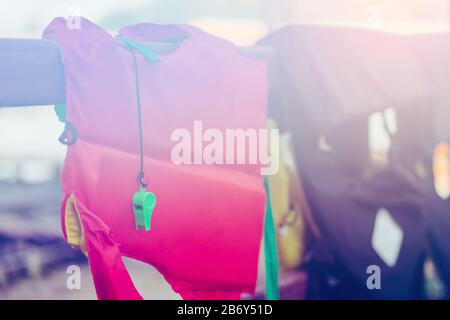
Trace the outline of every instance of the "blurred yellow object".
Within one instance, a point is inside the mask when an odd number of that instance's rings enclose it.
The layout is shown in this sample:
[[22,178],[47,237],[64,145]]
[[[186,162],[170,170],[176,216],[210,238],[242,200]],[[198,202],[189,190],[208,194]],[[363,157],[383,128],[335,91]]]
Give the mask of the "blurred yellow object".
[[[296,199],[298,177],[295,166],[291,149],[290,137],[287,133],[280,137],[279,146],[274,145],[270,146],[271,153],[279,149],[279,170],[276,175],[269,176],[269,181],[271,192],[271,202],[277,234],[277,241],[280,270],[289,270],[294,269],[300,265],[304,250],[304,224],[300,209],[300,205]],[[269,119],[269,128],[276,128],[275,123]]]
[[443,142],[435,147],[433,158],[433,167],[434,183],[436,192],[441,198],[446,199],[450,197],[450,147],[447,143]]
[[65,216],[64,221],[67,241],[71,246],[75,248],[79,248],[83,253],[83,254],[87,256],[87,252],[86,245],[85,235],[79,216],[76,206],[76,202],[72,194],[67,200],[64,214]]

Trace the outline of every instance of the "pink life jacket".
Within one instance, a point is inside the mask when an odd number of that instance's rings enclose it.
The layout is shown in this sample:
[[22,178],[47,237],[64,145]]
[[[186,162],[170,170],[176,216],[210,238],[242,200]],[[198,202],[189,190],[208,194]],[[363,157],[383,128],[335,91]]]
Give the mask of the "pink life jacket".
[[132,196],[137,191],[136,176],[139,169],[139,147],[138,110],[136,106],[136,78],[131,51],[106,32],[86,19],[81,19],[81,29],[68,29],[65,19],[56,17],[44,31],[44,38],[53,39],[59,44],[65,69],[67,120],[77,130],[77,140],[73,145],[69,145],[62,173],[62,187],[65,194],[62,209],[63,233],[67,239],[69,230],[64,225],[69,210],[76,210],[83,231],[85,245],[98,297],[102,299],[141,299],[120,257],[127,256],[155,266],[176,292],[186,299],[239,299],[241,294],[254,292],[260,243],[262,234],[265,200],[264,188],[258,165],[174,165],[171,160],[171,133],[178,128],[192,129],[194,121],[202,120],[204,128],[217,128],[224,133],[226,128],[261,129],[266,127],[267,78],[265,62],[246,58],[230,43],[189,26],[161,26],[150,24],[140,24],[123,28],[118,35],[142,44],[153,42],[178,42],[175,50],[160,54],[156,63],[137,51],[136,56],[139,73],[143,146],[144,154],[143,163],[149,183],[148,190],[156,195],[157,203],[153,213],[150,231],[136,230],[132,208]]

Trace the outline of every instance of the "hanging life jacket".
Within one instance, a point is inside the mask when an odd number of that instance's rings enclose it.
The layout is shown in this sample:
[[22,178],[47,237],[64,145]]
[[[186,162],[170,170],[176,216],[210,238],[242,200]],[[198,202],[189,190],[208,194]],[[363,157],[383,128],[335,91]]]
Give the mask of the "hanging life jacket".
[[[81,19],[81,29],[68,29],[65,19],[57,18],[44,30],[44,38],[55,40],[60,47],[65,68],[66,102],[66,134],[61,140],[69,144],[61,177],[64,196],[61,212],[63,231],[67,240],[87,253],[97,294],[100,299],[141,299],[120,257],[125,256],[151,264],[162,274],[176,292],[186,299],[239,299],[242,293],[253,293],[257,276],[257,265],[265,212],[265,193],[258,165],[235,165],[175,164],[171,161],[172,133],[179,128],[191,129],[195,120],[201,120],[205,128],[215,128],[224,133],[227,128],[264,129],[266,123],[267,79],[265,62],[243,57],[233,45],[188,26],[161,26],[150,24],[139,24],[121,29],[116,39],[86,19]],[[137,230],[132,199],[142,184],[136,184],[136,175],[145,171],[146,191],[156,195],[157,202],[153,209],[149,226]],[[157,42],[163,47],[170,43],[172,50],[156,53],[148,49],[148,44]],[[65,221],[77,222],[85,237],[75,237],[79,230],[71,228],[78,224]],[[271,297],[277,298],[275,278],[271,287]],[[140,90],[140,111],[136,106],[137,85]],[[135,56],[138,73],[134,70],[132,49]],[[139,131],[139,116],[143,122]]]

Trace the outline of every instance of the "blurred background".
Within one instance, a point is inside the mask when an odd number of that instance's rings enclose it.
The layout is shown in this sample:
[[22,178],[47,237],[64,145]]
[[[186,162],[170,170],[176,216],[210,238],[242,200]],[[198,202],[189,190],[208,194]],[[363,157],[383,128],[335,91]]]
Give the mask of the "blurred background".
[[[80,298],[95,299],[95,293],[84,257],[64,243],[60,229],[59,207],[61,198],[59,183],[59,172],[66,148],[57,141],[63,128],[56,118],[52,106],[29,108],[0,108],[0,299],[76,299]],[[268,33],[288,24],[297,23],[356,26],[400,33],[421,33],[447,31],[450,25],[450,1],[446,0],[191,0],[101,0],[93,1],[39,0],[0,0],[0,38],[40,38],[44,28],[56,16],[82,15],[114,34],[120,27],[140,22],[169,23],[188,23],[242,46],[251,45]],[[177,298],[157,272],[136,262],[127,262],[135,279],[145,278],[145,281],[135,281],[145,298]],[[380,115],[375,114],[370,121],[370,146],[372,150],[381,152],[389,147]],[[66,290],[66,267],[72,264],[80,265],[82,272],[82,290]],[[395,114],[388,117],[394,120]]]

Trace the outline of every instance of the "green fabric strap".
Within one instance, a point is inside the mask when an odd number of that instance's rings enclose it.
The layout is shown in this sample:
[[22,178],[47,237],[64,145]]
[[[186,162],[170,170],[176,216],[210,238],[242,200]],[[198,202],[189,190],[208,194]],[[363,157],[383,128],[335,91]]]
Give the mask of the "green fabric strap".
[[66,105],[64,104],[57,104],[59,105],[55,105],[54,108],[56,114],[60,122],[64,122],[63,123],[67,121],[66,109]]
[[120,41],[125,44],[129,47],[139,52],[143,55],[149,60],[155,62],[160,61],[160,57],[140,43],[129,38],[124,37],[120,37],[119,40]]
[[265,261],[266,275],[266,300],[279,300],[278,275],[278,260],[277,247],[274,223],[271,204],[270,197],[270,192],[269,181],[266,176],[264,180],[264,185],[266,193],[266,206],[265,213],[264,236]]

